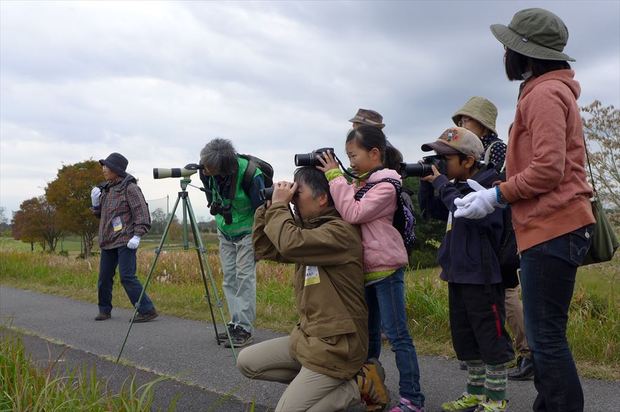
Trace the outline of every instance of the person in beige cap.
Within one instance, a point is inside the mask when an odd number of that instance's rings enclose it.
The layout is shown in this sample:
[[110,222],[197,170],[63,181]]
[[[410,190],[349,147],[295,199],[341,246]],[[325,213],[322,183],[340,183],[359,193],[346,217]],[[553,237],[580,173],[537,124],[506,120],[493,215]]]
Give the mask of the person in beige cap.
[[506,159],[507,181],[489,190],[480,190],[456,201],[457,209],[455,216],[470,218],[484,217],[502,204],[510,204],[520,258],[525,327],[534,365],[537,396],[533,406],[534,411],[580,412],[584,410],[583,392],[566,336],[567,325],[577,268],[582,262],[590,246],[594,219],[590,202],[592,190],[587,181],[585,169],[585,143],[579,106],[576,101],[580,93],[580,87],[568,62],[575,60],[563,52],[569,36],[567,27],[559,17],[545,9],[533,8],[517,12],[508,26],[497,24],[491,26],[492,33],[505,47],[505,70],[509,80],[522,81],[514,121],[511,129]]
[[434,150],[445,162],[445,174],[441,174],[436,166],[432,166],[433,174],[422,178],[423,182],[432,183],[438,199],[448,211],[446,232],[436,258],[441,267],[441,279],[448,282],[450,326],[453,346],[458,359],[466,362],[468,373],[466,393],[458,399],[442,404],[443,411],[468,411],[496,407],[506,408],[506,363],[514,358],[511,339],[504,327],[504,290],[498,257],[495,251],[499,249],[503,230],[503,220],[502,211],[498,209],[481,220],[454,218],[453,213],[456,209],[454,201],[472,192],[472,187],[480,188],[489,187],[500,178],[495,169],[483,167],[478,161],[484,152],[482,142],[475,134],[462,127],[448,128],[435,142],[422,145],[422,151]]
[[[478,96],[473,96],[451,117],[455,124],[468,129],[480,138],[484,148],[484,154],[482,160],[488,165],[492,165],[501,175],[504,168],[506,149],[506,144],[497,136],[496,123],[498,112],[496,106],[488,99]],[[508,375],[508,379],[515,380],[527,380],[532,378],[534,373],[530,350],[526,340],[523,316],[523,307],[519,295],[519,282],[517,274],[518,267],[518,258],[514,258],[512,263],[501,267],[505,293],[506,320],[515,338],[515,345],[518,355],[515,368]],[[461,368],[466,370],[466,365],[462,364]],[[505,213],[510,213],[508,209]]]
[[505,159],[506,145],[498,136],[496,129],[496,121],[498,113],[496,106],[489,100],[483,97],[475,96],[469,99],[451,118],[457,126],[463,127],[469,130],[478,136],[483,144],[484,152],[481,159],[487,164],[492,164],[499,172],[503,168]]
[[353,124],[353,128],[355,129],[362,125],[365,125],[377,127],[380,129],[383,129],[385,125],[383,122],[383,116],[377,112],[373,110],[359,108],[355,116],[348,121]]

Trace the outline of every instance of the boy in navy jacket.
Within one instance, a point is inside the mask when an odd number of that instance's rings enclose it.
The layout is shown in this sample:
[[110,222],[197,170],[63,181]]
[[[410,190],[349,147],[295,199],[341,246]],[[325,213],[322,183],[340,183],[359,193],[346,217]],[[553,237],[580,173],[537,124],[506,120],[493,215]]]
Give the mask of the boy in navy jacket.
[[442,269],[441,278],[448,282],[450,323],[453,345],[459,360],[466,361],[468,368],[467,392],[456,400],[442,404],[443,411],[502,411],[507,409],[506,392],[506,363],[512,360],[514,356],[510,338],[505,329],[504,292],[497,254],[500,244],[503,227],[502,210],[498,209],[483,219],[476,220],[453,217],[455,199],[463,197],[472,191],[490,187],[500,178],[493,168],[486,169],[478,161],[484,149],[478,137],[464,128],[454,127],[446,130],[435,142],[422,145],[422,151],[434,150],[445,164],[444,175],[433,164],[433,174],[422,178],[420,200],[424,215],[447,219],[446,233],[439,250],[437,259]]

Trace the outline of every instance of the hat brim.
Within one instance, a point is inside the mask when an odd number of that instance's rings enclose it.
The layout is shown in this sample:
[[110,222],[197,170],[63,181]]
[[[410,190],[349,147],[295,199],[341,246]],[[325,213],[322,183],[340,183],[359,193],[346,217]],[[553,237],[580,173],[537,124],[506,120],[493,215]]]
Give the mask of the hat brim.
[[124,177],[126,176],[126,172],[121,169],[118,168],[114,165],[110,163],[106,162],[106,160],[104,159],[100,159],[99,161],[100,165],[105,166],[113,172],[120,177]]
[[461,154],[461,152],[447,144],[442,141],[437,141],[421,145],[421,150],[425,152],[432,151],[434,150],[437,154],[442,155],[446,155]]
[[459,123],[460,117],[464,115],[469,117],[477,121],[492,132],[497,135],[498,134],[495,128],[490,126],[490,125],[483,121],[479,119],[474,115],[466,111],[459,111],[453,115],[452,118],[453,121],[456,126],[459,126]]
[[490,28],[493,34],[503,45],[512,50],[529,57],[545,60],[564,61],[576,61],[573,58],[561,52],[543,46],[525,38],[504,25],[500,24],[494,24],[490,26]]

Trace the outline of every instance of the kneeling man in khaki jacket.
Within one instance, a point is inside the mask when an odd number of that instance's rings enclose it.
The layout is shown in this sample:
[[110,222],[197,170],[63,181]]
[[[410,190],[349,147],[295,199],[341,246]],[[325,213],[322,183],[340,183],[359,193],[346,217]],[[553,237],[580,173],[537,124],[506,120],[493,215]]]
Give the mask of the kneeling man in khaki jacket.
[[[238,354],[237,367],[248,378],[280,382],[290,384],[279,401],[275,411],[340,411],[361,405],[359,389],[354,377],[366,360],[368,346],[367,311],[364,295],[361,236],[357,227],[343,221],[334,207],[325,175],[313,167],[302,167],[295,171],[295,183],[279,182],[274,187],[272,201],[257,209],[254,222],[253,240],[256,258],[296,264],[293,282],[299,321],[289,336],[266,341],[244,349]],[[294,204],[295,214],[290,214],[289,202]]]

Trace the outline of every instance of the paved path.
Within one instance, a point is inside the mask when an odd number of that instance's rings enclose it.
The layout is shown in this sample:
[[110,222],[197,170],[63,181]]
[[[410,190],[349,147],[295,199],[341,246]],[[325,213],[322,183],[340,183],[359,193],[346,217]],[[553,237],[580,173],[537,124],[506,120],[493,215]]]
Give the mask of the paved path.
[[[173,376],[180,382],[197,386],[214,396],[206,396],[195,402],[206,402],[194,410],[243,411],[250,401],[259,405],[258,409],[273,408],[285,388],[282,384],[247,380],[235,368],[231,352],[216,343],[213,329],[210,324],[161,315],[157,320],[144,324],[135,324],[123,354],[123,359],[133,365],[156,374]],[[96,305],[70,299],[0,286],[0,324],[8,325],[95,356],[84,356],[84,363],[94,362],[99,357],[111,357],[116,358],[129,324],[130,310],[114,309],[112,319],[104,322],[94,322],[93,318],[97,311]],[[427,398],[427,411],[438,411],[441,402],[463,392],[466,373],[458,369],[458,362],[438,357],[420,356],[420,363],[423,389]],[[587,411],[598,412],[616,411],[619,404],[620,382],[583,380]],[[509,382],[510,411],[530,411],[535,394],[533,382]],[[384,350],[381,359],[386,369],[386,383],[394,396],[398,390],[397,372],[392,351]],[[260,330],[255,333],[255,340],[260,341],[282,335],[270,331]],[[220,406],[212,402],[226,394],[232,394],[236,400]],[[184,396],[182,389],[179,395]]]

